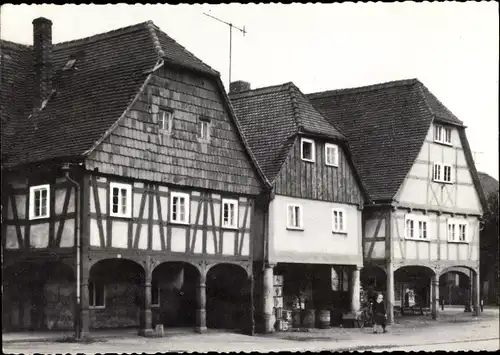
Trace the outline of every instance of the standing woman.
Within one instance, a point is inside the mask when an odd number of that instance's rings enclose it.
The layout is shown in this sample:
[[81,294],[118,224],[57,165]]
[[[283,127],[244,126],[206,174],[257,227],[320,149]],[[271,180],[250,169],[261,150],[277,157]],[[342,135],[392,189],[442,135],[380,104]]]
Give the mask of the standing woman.
[[377,326],[382,326],[383,332],[385,333],[387,332],[386,327],[386,318],[387,318],[385,305],[383,301],[383,296],[380,292],[377,296],[376,300],[373,304],[373,319],[374,323],[373,328],[373,333],[377,333]]

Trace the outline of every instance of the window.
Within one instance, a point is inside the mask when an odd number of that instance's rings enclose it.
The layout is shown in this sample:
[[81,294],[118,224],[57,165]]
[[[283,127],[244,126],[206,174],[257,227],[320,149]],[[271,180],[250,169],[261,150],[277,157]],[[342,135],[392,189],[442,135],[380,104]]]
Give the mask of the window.
[[448,241],[451,242],[468,242],[468,224],[466,221],[459,219],[449,219],[448,222]]
[[452,144],[451,139],[451,128],[449,127],[445,127],[441,125],[435,125],[434,134],[434,141],[440,143],[451,145]]
[[345,214],[344,210],[340,209],[333,209],[333,229],[332,227],[333,232],[342,233],[346,232],[346,227]]
[[301,156],[302,160],[307,161],[314,162],[315,160],[315,148],[314,141],[309,139],[303,138],[302,137],[301,144]]
[[110,201],[110,215],[115,217],[119,217],[130,218],[131,216],[132,190],[132,186],[128,184],[116,183],[111,182],[110,185],[110,192],[111,196]]
[[99,281],[90,281],[88,285],[89,289],[89,306],[93,308],[104,308],[105,306],[105,287],[103,282]]
[[426,216],[420,215],[407,215],[405,219],[405,239],[424,240],[428,240],[428,233],[427,229],[428,219]]
[[210,119],[206,117],[200,117],[199,122],[199,138],[204,141],[209,140],[210,136]]
[[75,63],[76,63],[76,59],[69,59],[67,63],[65,65],[63,69],[63,71],[69,70],[73,68]]
[[173,120],[173,113],[170,111],[165,110],[161,110],[158,114],[158,127],[161,132],[164,133],[170,134],[172,130]]
[[433,172],[433,180],[437,182],[453,183],[452,182],[452,166],[448,164],[438,163],[434,163]]
[[287,228],[290,229],[302,229],[302,217],[301,206],[299,205],[292,205],[292,204],[287,206],[288,215],[287,218]]
[[170,212],[171,210],[170,218],[171,222],[177,223],[181,223],[185,224],[189,223],[189,213],[190,197],[188,193],[171,192],[171,201]]
[[152,282],[151,289],[151,306],[154,307],[159,307],[160,303],[160,289],[159,284],[157,280],[153,280]]
[[222,200],[223,210],[223,217],[222,226],[225,228],[237,228],[238,226],[238,201],[236,200],[228,199],[224,199]]
[[50,194],[50,184],[41,185],[35,186],[30,187],[29,220],[35,219],[48,218],[50,214],[50,208],[49,204]]
[[338,165],[338,146],[333,144],[327,144],[329,143],[325,144],[325,161],[326,165],[330,166],[334,166],[337,167]]

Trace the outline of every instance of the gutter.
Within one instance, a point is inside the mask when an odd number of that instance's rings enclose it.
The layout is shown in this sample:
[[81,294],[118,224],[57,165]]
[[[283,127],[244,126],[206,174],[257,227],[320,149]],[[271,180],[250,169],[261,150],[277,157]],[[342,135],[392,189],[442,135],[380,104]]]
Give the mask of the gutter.
[[81,254],[82,252],[80,243],[82,235],[81,236],[80,219],[80,200],[81,188],[79,183],[71,178],[69,174],[70,170],[69,164],[65,164],[62,168],[65,173],[65,177],[75,188],[75,239],[74,246],[75,244],[76,264],[76,291],[75,324],[75,338],[80,340],[81,336],[80,309],[81,309],[81,297],[80,293],[81,283]]

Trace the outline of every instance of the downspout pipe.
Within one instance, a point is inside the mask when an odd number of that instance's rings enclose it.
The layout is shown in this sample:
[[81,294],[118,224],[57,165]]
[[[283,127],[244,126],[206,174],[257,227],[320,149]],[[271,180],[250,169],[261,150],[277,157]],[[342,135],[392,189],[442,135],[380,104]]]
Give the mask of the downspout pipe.
[[65,164],[62,168],[65,174],[65,178],[75,187],[75,239],[74,246],[75,244],[76,261],[76,296],[75,319],[75,338],[80,340],[81,336],[81,324],[80,320],[81,308],[81,297],[80,293],[81,283],[81,247],[80,243],[81,239],[80,216],[80,210],[79,205],[81,188],[79,183],[70,177],[70,169],[69,164]]

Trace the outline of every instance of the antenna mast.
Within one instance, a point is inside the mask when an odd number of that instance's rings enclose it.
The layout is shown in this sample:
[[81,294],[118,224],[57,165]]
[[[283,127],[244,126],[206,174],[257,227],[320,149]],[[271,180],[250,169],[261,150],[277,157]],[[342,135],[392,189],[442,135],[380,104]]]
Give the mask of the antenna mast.
[[229,26],[229,82],[228,89],[229,89],[231,81],[231,74],[232,54],[232,29],[234,28],[238,30],[243,33],[243,37],[247,32],[244,26],[243,25],[243,29],[240,28],[235,26],[231,23],[229,23],[211,15],[206,13],[202,13],[205,15]]

